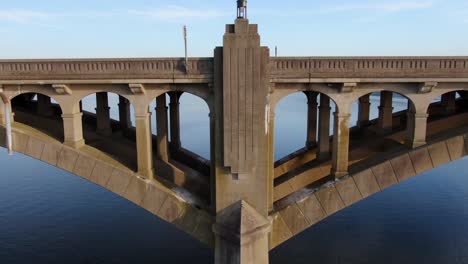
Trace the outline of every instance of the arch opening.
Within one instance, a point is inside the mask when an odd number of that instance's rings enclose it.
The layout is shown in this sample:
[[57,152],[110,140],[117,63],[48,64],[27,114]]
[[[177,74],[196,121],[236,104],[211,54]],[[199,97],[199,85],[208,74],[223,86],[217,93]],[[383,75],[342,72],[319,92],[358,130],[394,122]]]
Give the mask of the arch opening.
[[210,202],[211,194],[210,185],[211,163],[210,159],[211,151],[211,124],[209,116],[210,111],[206,101],[194,94],[186,92],[172,91],[160,95],[151,102],[149,107],[152,113],[153,157],[156,174],[177,185],[182,187],[201,199],[206,203]]
[[437,137],[441,134],[449,131],[452,133],[456,133],[468,125],[468,91],[459,90],[455,91],[451,91],[443,94],[435,98],[427,108],[427,131],[426,133],[427,141],[430,141]]
[[117,94],[108,92],[98,92],[84,97],[80,102],[80,111],[82,112],[83,136],[86,145],[93,147],[103,152],[132,170],[137,172],[137,162],[136,133],[134,115],[134,109],[129,100]]
[[60,105],[52,98],[46,95],[38,93],[25,93],[16,96],[11,99],[12,117],[12,121],[32,127],[50,136],[61,142],[64,142],[64,135],[62,115],[62,110]]
[[274,152],[273,175],[274,183],[273,200],[276,202],[294,192],[318,181],[326,179],[331,173],[331,162],[334,139],[333,135],[334,133],[335,114],[339,112],[337,105],[330,97],[322,93],[310,91],[302,91],[290,94],[280,100],[273,111],[274,115],[274,133],[273,138]]
[[384,154],[390,151],[405,147],[411,144],[408,134],[414,120],[408,117],[414,109],[414,104],[409,98],[399,93],[384,90],[382,91],[370,93],[362,96],[352,104],[350,122],[349,151],[348,164],[350,173],[359,168],[360,165],[381,159]]

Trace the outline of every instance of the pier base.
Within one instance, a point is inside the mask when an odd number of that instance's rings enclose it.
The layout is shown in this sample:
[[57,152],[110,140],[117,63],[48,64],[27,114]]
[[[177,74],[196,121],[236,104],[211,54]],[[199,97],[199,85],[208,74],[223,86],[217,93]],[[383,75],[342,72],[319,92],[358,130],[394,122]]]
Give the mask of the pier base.
[[268,235],[271,228],[271,222],[259,213],[245,201],[240,201],[218,213],[216,218],[216,222],[213,227],[216,238],[215,251],[215,264],[269,264],[269,259]]

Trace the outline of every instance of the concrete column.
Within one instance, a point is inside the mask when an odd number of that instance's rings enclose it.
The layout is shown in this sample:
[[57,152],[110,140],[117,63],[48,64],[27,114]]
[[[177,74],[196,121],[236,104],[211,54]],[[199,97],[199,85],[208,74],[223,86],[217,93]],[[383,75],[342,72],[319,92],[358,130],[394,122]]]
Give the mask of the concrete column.
[[314,92],[305,92],[308,102],[308,106],[307,127],[307,134],[306,147],[311,147],[316,145],[317,143],[317,108],[318,104],[317,103],[317,99],[318,93]]
[[119,114],[120,126],[122,130],[125,130],[131,128],[131,121],[130,104],[129,100],[124,97],[120,96],[119,97]]
[[456,92],[452,92],[442,95],[441,102],[441,103],[444,108],[444,112],[446,115],[450,115],[455,113],[456,111]]
[[333,141],[332,164],[332,174],[335,178],[339,178],[348,175],[349,144],[349,127],[350,113],[340,113],[334,112],[334,126]]
[[427,122],[428,114],[424,112],[420,113],[417,112],[412,108],[408,110],[407,127],[407,138],[405,143],[408,147],[412,148],[416,148],[426,144]]
[[269,175],[268,182],[268,194],[267,192],[268,198],[268,210],[271,211],[273,210],[274,196],[274,177],[275,179],[274,168],[275,159],[274,152],[275,152],[274,143],[275,112],[274,111],[270,109],[269,119],[268,126],[268,170],[269,168],[268,177]]
[[108,96],[106,92],[98,92],[100,93],[96,93],[96,109],[97,131],[98,133],[103,135],[108,136],[112,134],[110,115],[110,108],[108,105]]
[[180,148],[181,147],[180,134],[180,120],[179,103],[179,99],[181,95],[181,93],[175,92],[171,92],[169,93],[170,99],[170,104],[169,102],[170,112],[170,135],[171,133],[170,141],[170,145],[171,149],[176,150]]
[[378,126],[379,130],[379,134],[384,135],[392,131],[392,118],[393,118],[392,114],[393,110],[392,104],[392,100],[393,92],[383,91],[381,93],[380,100],[379,113]]
[[258,212],[250,205],[244,201],[240,201],[228,207],[217,214],[216,219],[216,224],[213,225],[213,231],[215,234],[215,264],[269,264],[269,258],[268,235],[271,229],[271,224],[269,220]]
[[47,96],[41,94],[37,94],[37,114],[44,116],[51,116],[52,114],[52,109],[51,98]]
[[78,107],[74,107],[69,111],[65,110],[62,115],[64,131],[64,144],[74,148],[79,148],[84,146],[85,142],[83,137],[82,118],[82,114],[79,110],[79,105]]
[[83,112],[83,104],[81,100],[79,103],[79,108],[80,112]]
[[330,104],[330,99],[328,96],[321,94],[320,97],[319,116],[318,139],[318,146],[317,155],[318,159],[325,159],[329,157],[330,149],[330,113],[331,109]]
[[216,156],[217,158],[216,151],[216,116],[214,113],[210,112],[209,116],[210,124],[210,180],[211,202],[211,206],[214,212],[215,209],[216,199],[216,161],[217,163]]
[[356,125],[361,128],[365,127],[369,124],[370,114],[370,94],[369,94],[359,98],[358,109],[358,118],[357,123]]
[[2,99],[0,97],[0,125],[5,126],[6,122],[5,109],[5,105]]
[[138,173],[144,177],[150,179],[154,179],[153,166],[152,141],[151,124],[151,113],[147,110],[146,112],[140,113],[135,113],[136,133],[137,153]]
[[162,160],[168,162],[168,123],[167,116],[166,95],[164,94],[156,97],[156,106],[155,111],[156,109],[157,132],[157,144],[158,142],[157,151],[157,157]]

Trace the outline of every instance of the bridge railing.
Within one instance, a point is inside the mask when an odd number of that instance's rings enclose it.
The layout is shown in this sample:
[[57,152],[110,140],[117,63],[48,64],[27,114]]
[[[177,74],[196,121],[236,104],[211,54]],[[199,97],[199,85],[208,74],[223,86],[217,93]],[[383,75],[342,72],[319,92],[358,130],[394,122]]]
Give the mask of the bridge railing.
[[273,79],[300,78],[468,78],[468,57],[276,57],[270,59],[270,70]]
[[208,79],[212,78],[213,72],[213,58],[189,58],[188,63],[189,72],[187,74],[185,70],[183,58],[149,58],[147,59],[65,59],[11,60],[0,60],[0,80],[70,80],[103,79],[189,79]]

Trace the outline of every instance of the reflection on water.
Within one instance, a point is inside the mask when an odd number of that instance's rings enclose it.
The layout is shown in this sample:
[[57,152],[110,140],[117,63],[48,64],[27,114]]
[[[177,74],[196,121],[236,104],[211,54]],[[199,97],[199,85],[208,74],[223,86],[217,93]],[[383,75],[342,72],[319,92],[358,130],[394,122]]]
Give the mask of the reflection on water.
[[[209,263],[213,263],[213,253],[194,239],[129,202],[95,185],[61,170],[19,154],[7,157],[5,149],[0,150],[0,263]],[[280,246],[271,252],[271,264],[325,263],[468,263],[468,211],[465,206],[468,202],[468,159],[463,159],[406,181],[337,213]],[[305,97],[296,94],[282,101],[277,109],[276,136],[280,143],[276,148],[276,155],[286,154],[304,145],[306,105]],[[209,153],[207,132],[209,123],[206,109],[198,107],[196,100],[188,109],[186,103],[181,103],[182,134],[183,143],[190,149],[197,147],[203,155]],[[402,109],[406,108],[406,102],[401,102]]]

